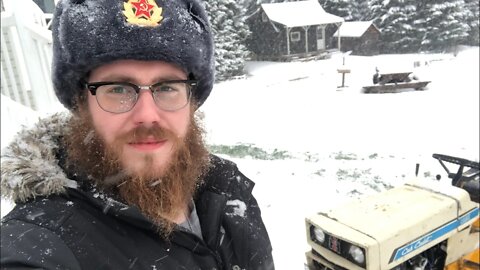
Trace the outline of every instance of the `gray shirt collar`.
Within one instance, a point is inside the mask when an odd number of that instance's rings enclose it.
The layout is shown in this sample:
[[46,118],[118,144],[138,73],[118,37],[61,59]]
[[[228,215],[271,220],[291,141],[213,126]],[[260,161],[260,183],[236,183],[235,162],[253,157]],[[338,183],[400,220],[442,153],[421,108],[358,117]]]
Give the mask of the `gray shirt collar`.
[[200,223],[196,209],[195,203],[194,203],[192,199],[189,204],[189,209],[190,213],[186,220],[183,223],[179,224],[180,227],[187,231],[192,233],[196,235],[203,240],[201,228]]

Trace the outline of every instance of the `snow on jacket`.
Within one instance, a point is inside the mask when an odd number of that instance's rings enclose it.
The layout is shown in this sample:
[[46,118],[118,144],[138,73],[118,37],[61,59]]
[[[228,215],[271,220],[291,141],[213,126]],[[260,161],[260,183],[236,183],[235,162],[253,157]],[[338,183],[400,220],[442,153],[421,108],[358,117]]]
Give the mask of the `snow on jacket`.
[[33,129],[22,131],[2,155],[1,189],[2,195],[14,199],[16,207],[1,220],[1,269],[158,269],[184,269],[193,270],[200,269],[267,270],[274,269],[270,241],[261,217],[260,209],[251,193],[255,184],[239,171],[234,163],[212,155],[212,167],[204,178],[204,183],[195,197],[195,204],[201,226],[203,239],[178,227],[172,233],[170,241],[163,240],[156,232],[154,225],[135,207],[130,207],[112,199],[88,185],[81,179],[74,179],[62,169],[62,150],[58,143],[65,130],[69,114],[58,114],[40,121]]

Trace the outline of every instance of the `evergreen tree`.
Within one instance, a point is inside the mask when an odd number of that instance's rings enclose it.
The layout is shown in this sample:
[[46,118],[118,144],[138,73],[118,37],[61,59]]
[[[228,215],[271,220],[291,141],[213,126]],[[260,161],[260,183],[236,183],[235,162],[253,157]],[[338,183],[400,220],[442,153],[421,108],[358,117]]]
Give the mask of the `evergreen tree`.
[[257,12],[258,12],[260,5],[259,0],[243,0],[239,3],[246,12],[246,17],[248,17],[252,15]]
[[413,31],[412,35],[414,35],[416,40],[414,46],[419,51],[424,51],[429,48],[429,44],[433,41],[427,39],[427,34],[431,29],[430,25],[431,23],[432,17],[430,13],[432,11],[428,7],[428,1],[422,1],[417,4],[417,10],[416,17],[413,21]]
[[348,0],[325,0],[319,3],[321,4],[321,5],[326,12],[343,18],[347,21],[354,21],[354,16],[353,14],[355,11],[354,7],[353,9],[352,1]]
[[246,12],[244,7],[238,1],[232,0],[206,0],[205,4],[209,17],[211,23],[215,41],[215,61],[216,77],[217,81],[222,81],[234,76],[243,74],[244,70],[245,61],[248,55],[248,51],[245,45],[246,38],[249,34],[248,26],[245,22],[245,16]]
[[417,9],[415,0],[383,0],[376,3],[383,7],[377,7],[377,12],[381,10],[385,14],[377,14],[376,22],[382,33],[382,50],[385,52],[410,52],[416,50],[413,45],[419,42],[415,37],[415,30],[413,26]]
[[479,19],[480,15],[479,14],[479,10],[480,4],[479,6],[478,0],[464,0],[465,2],[466,18],[466,22],[470,28],[469,33],[468,31],[468,36],[465,41],[468,45],[478,46],[480,45],[479,36],[479,26],[480,28]]
[[369,9],[368,4],[368,0],[360,0],[356,1],[350,0],[320,0],[319,2],[326,12],[327,12],[345,19],[345,21],[360,21],[367,20]]
[[355,11],[353,14],[353,19],[357,21],[366,21],[370,20],[369,17],[370,9],[368,0],[359,0],[357,1],[353,1],[354,4],[353,7]]
[[387,13],[386,9],[383,3],[385,1],[383,0],[367,0],[368,10],[365,16],[366,20],[372,20],[378,26],[376,27],[380,27],[380,22],[383,15]]
[[425,7],[425,13],[430,15],[426,17],[425,28],[425,34],[421,42],[422,50],[438,50],[443,51],[451,49],[467,38],[470,28],[465,21],[467,14],[465,11],[465,4],[464,0],[445,1],[439,0],[426,1]]

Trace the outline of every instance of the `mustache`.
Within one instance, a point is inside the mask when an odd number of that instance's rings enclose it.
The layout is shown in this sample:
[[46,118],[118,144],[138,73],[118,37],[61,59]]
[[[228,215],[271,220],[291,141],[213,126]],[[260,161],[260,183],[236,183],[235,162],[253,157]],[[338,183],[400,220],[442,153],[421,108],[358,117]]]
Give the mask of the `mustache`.
[[165,140],[177,140],[175,133],[165,128],[160,127],[159,125],[155,125],[148,127],[142,125],[122,134],[118,135],[115,141],[121,143],[135,143],[147,140],[154,140],[158,141]]

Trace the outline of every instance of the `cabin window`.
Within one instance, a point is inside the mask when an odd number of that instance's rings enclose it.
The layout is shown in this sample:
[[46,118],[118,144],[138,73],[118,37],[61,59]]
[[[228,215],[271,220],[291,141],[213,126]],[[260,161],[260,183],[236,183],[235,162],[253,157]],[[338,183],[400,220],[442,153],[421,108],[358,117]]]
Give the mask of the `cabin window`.
[[300,32],[296,31],[292,31],[291,33],[290,31],[290,37],[291,41],[296,42],[297,42],[301,40],[301,37]]
[[318,26],[316,30],[317,39],[323,39],[323,28],[319,26]]
[[262,22],[268,22],[268,18],[265,12],[262,12],[262,17],[261,15],[262,19]]

